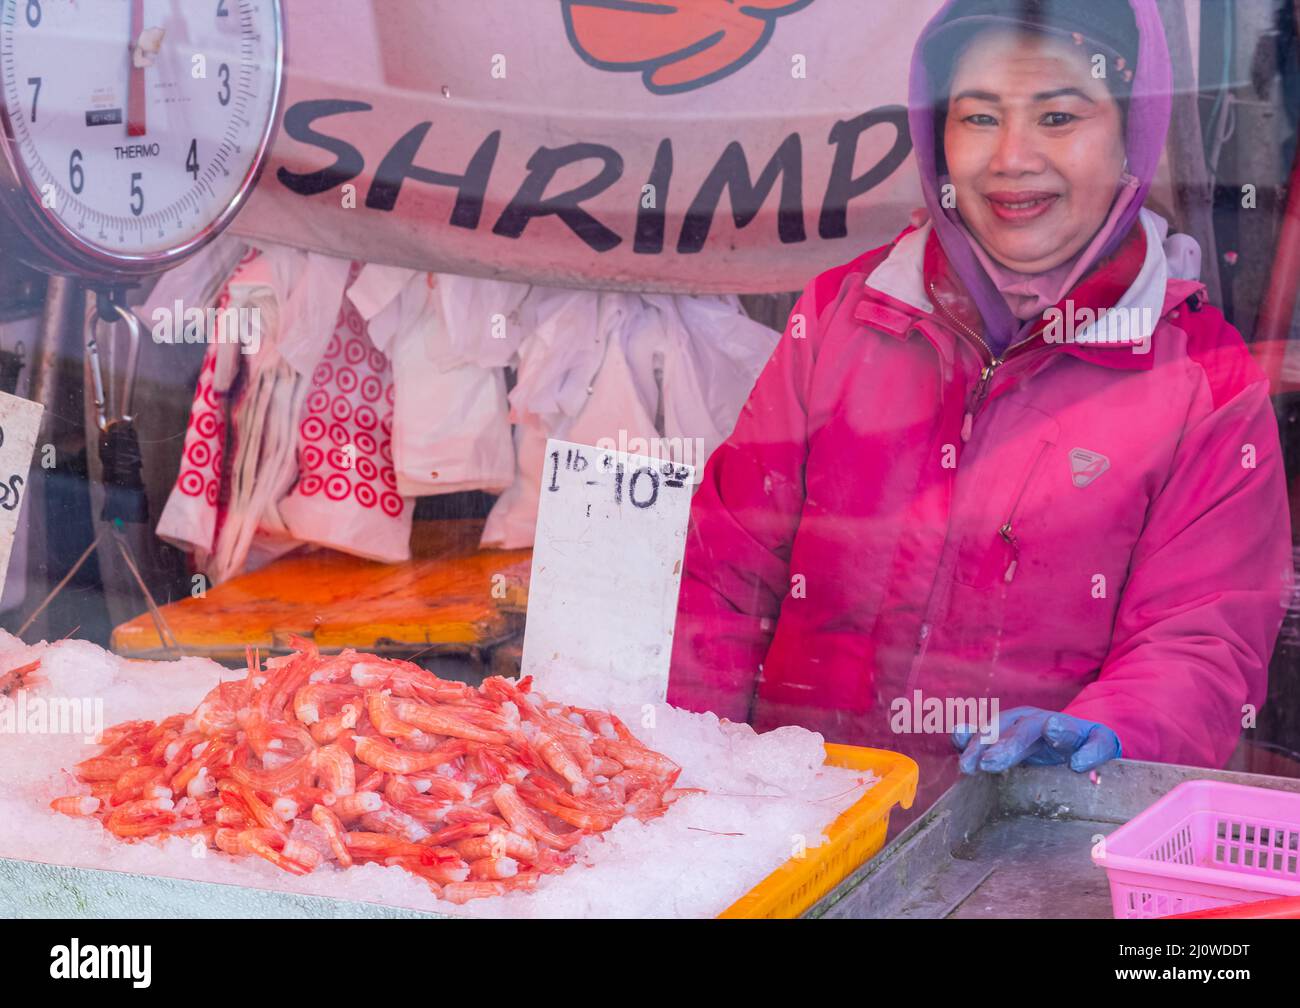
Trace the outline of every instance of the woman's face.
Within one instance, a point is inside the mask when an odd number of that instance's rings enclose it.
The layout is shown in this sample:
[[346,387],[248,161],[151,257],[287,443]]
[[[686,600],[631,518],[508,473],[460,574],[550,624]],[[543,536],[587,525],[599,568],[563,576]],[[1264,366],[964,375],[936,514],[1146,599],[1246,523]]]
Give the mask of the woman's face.
[[1103,224],[1117,193],[1125,158],[1120,109],[1103,81],[1093,77],[1091,61],[1081,47],[1047,36],[996,29],[981,33],[964,49],[955,68],[944,132],[944,150],[959,213],[982,246],[997,261],[1018,272],[1036,273],[1055,268],[1082,250]]

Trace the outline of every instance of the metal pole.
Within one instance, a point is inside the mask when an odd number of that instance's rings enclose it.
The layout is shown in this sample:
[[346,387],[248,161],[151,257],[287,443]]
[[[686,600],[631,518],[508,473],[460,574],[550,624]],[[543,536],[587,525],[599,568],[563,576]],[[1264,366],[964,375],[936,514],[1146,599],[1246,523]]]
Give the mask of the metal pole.
[[1206,285],[1210,301],[1217,305],[1222,305],[1218,257],[1212,214],[1213,200],[1201,130],[1195,67],[1197,57],[1191,52],[1185,5],[1179,0],[1161,0],[1160,7],[1173,69],[1173,91],[1168,149],[1173,193],[1182,228],[1200,244],[1203,253],[1201,279]]
[[46,407],[42,431],[46,434],[61,404],[54,401],[57,383],[57,365],[61,354],[67,352],[73,339],[79,339],[81,326],[80,313],[83,295],[79,281],[69,277],[52,276],[48,279],[44,308],[32,361],[31,398]]
[[[46,596],[55,578],[50,568],[46,480],[55,470],[44,468],[44,445],[58,443],[59,425],[71,421],[80,424],[81,409],[69,410],[59,387],[59,361],[64,358],[79,359],[80,354],[70,350],[80,340],[83,293],[80,282],[71,277],[53,276],[48,278],[45,301],[31,360],[30,398],[45,407],[36,448],[37,455],[31,475],[39,473],[41,478],[31,480],[24,516],[29,525],[27,576],[28,599]],[[48,637],[48,619],[35,623],[35,638]]]
[[[1271,390],[1276,393],[1280,389],[1282,372],[1297,302],[1297,288],[1300,283],[1300,143],[1298,143],[1289,182],[1287,203],[1273,257],[1270,280],[1260,310],[1254,333],[1253,350],[1258,362],[1269,378]],[[1300,31],[1300,4],[1296,9],[1297,27]]]

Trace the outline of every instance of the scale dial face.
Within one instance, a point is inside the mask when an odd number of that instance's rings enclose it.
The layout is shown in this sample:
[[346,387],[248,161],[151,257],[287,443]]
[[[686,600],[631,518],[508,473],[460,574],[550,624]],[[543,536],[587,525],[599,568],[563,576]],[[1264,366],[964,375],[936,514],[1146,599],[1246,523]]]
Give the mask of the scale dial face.
[[0,0],[0,93],[2,97],[8,209],[42,258],[75,273],[110,275],[155,273],[179,261],[221,231],[245,200],[264,161],[278,111],[283,60],[280,0]]

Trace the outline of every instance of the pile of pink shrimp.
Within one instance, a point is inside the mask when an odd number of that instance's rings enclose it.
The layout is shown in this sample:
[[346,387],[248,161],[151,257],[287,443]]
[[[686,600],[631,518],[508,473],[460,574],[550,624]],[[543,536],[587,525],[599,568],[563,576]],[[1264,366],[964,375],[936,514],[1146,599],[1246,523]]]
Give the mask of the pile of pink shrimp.
[[399,866],[425,880],[437,895],[454,903],[535,887],[541,875],[563,871],[576,860],[570,849],[587,835],[602,833],[628,815],[643,821],[659,816],[683,791],[674,787],[681,768],[644,745],[612,714],[553,703],[531,689],[531,679],[488,678],[478,687],[442,679],[412,663],[352,651],[324,656],[306,639],[293,638],[294,653],[260,663],[250,648],[247,677],[218,684],[193,711],[158,721],[128,721],[105,731],[103,752],[76,765],[75,776],[89,791],[55,799],[50,806],[61,814],[96,817],[120,840],[198,838],[226,854],[258,856],[293,874],[307,874],[331,862],[341,868],[367,862]]

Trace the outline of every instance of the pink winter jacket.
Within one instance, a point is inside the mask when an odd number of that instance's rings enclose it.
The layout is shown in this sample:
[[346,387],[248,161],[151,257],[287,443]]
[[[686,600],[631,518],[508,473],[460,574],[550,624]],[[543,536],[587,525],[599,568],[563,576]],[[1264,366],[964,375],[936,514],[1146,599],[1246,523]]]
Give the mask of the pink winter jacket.
[[[1138,327],[1037,338],[1012,346],[996,366],[962,320],[971,314],[959,291],[932,282],[930,225],[819,276],[804,290],[729,439],[709,459],[691,507],[668,701],[768,729],[790,722],[823,732],[828,740],[908,751],[922,763],[922,808],[956,773],[948,735],[899,734],[890,728],[891,703],[915,695],[997,699],[1002,710],[1027,704],[1104,723],[1119,734],[1124,757],[1220,767],[1235,748],[1246,705],[1261,705],[1291,570],[1289,516],[1278,434],[1264,379],[1238,334],[1204,298],[1201,284],[1168,278],[1161,219],[1143,210],[1136,252],[1141,268],[1116,303]],[[1104,292],[1107,265],[1092,282]]]

